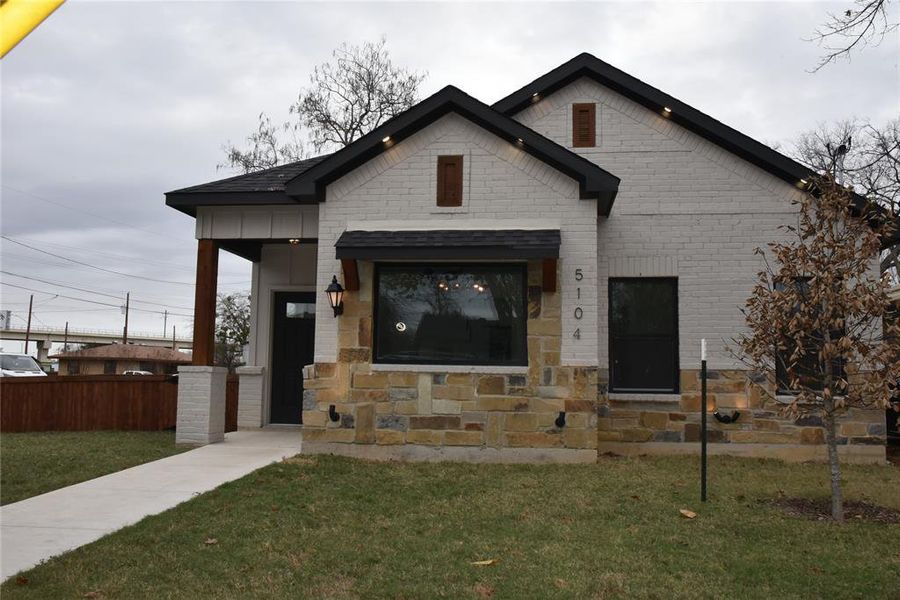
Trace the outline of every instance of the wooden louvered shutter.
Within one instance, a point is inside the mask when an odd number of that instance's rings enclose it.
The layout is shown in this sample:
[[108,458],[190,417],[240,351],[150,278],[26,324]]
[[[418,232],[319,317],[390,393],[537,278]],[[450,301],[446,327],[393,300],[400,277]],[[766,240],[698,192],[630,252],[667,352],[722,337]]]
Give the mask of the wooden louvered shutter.
[[463,172],[463,156],[459,155],[453,155],[451,156],[438,156],[438,162],[437,185],[437,206],[442,207],[451,207],[462,206]]
[[573,105],[572,113],[573,121],[573,147],[593,147],[596,145],[595,140],[595,109],[596,105],[593,103],[577,103]]

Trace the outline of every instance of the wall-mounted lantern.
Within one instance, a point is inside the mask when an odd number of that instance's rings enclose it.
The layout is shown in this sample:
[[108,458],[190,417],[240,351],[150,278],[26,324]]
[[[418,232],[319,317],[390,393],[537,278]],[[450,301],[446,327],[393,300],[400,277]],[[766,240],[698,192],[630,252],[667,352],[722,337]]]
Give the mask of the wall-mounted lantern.
[[344,289],[334,275],[332,281],[325,291],[334,312],[334,317],[340,316],[343,312],[343,301]]

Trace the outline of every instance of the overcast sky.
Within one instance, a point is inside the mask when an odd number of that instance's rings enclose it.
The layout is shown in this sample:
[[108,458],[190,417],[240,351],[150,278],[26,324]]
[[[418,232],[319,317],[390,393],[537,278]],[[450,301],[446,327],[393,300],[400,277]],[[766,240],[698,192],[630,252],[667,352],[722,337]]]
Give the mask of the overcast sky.
[[[80,2],[69,0],[1,61],[2,135],[0,228],[4,237],[105,269],[166,282],[116,275],[68,262],[3,240],[0,247],[1,270],[106,294],[93,294],[2,274],[2,307],[13,310],[15,323],[24,323],[29,292],[6,283],[50,293],[35,293],[35,325],[120,329],[123,317],[117,308],[59,297],[55,294],[114,304],[130,290],[134,308],[187,315],[191,312],[194,260],[193,219],[164,206],[163,192],[233,174],[216,166],[223,160],[222,143],[241,140],[253,129],[262,110],[280,122],[315,64],[325,61],[340,42],[358,43],[385,35],[395,63],[429,73],[422,90],[423,97],[450,83],[489,104],[585,50],[763,142],[785,144],[816,124],[856,116],[881,122],[900,113],[900,38],[897,34],[852,59],[811,74],[820,50],[806,39],[829,11],[844,9],[844,3],[542,3],[464,4],[244,2]],[[250,263],[223,252],[220,261],[220,291],[249,289]],[[163,314],[137,311],[131,313],[131,330],[163,332]],[[189,318],[170,315],[168,323],[186,333]]]

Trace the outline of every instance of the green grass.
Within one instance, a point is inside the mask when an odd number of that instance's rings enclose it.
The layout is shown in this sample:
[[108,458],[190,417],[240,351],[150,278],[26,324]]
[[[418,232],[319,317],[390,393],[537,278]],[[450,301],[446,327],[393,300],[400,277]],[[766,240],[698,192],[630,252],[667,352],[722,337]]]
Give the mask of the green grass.
[[[602,459],[597,465],[565,466],[370,463],[335,457],[310,457],[275,464],[26,572],[27,585],[8,582],[0,589],[4,598],[212,598],[791,598],[897,598],[900,588],[900,526],[853,522],[841,525],[789,517],[761,501],[778,495],[820,497],[826,493],[826,468],[821,465],[789,465],[778,462],[719,457],[711,458],[711,498],[705,506],[698,501],[696,460],[683,458]],[[900,471],[895,467],[846,467],[848,497],[900,509]],[[690,508],[699,514],[691,520],[679,516],[679,508]],[[473,560],[497,559],[494,566],[472,566]]]
[[8,504],[50,491],[181,452],[190,448],[175,446],[173,432],[136,432],[93,431],[80,432],[3,433],[0,437],[0,504]]

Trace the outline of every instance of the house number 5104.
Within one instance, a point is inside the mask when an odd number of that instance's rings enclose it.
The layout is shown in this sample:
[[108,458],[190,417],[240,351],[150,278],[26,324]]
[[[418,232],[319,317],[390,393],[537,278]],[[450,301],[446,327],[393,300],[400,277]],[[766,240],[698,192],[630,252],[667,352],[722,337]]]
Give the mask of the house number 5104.
[[[583,317],[583,310],[581,306],[576,306],[573,315],[576,320],[581,320]],[[574,273],[576,282],[582,281],[584,277],[582,268],[577,268]],[[573,339],[580,339],[581,335],[580,328],[576,328],[573,334]],[[581,287],[576,287],[576,300],[580,301],[581,291]]]

